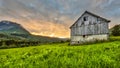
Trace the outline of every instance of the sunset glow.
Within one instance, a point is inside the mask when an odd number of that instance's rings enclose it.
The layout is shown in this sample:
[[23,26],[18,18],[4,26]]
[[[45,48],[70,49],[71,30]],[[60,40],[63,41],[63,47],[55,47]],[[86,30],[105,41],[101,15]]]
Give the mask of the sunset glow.
[[120,14],[120,10],[118,6],[120,6],[120,1],[118,0],[84,0],[71,0],[67,1],[63,0],[0,0],[0,20],[7,20],[15,22],[20,24],[27,30],[32,34],[45,36],[54,37],[60,37],[62,38],[66,37],[70,37],[70,32],[69,28],[80,16],[85,10],[87,10],[97,14],[110,20],[112,20],[111,24],[110,22],[110,27],[111,27],[116,24],[119,24],[120,18],[119,20]]

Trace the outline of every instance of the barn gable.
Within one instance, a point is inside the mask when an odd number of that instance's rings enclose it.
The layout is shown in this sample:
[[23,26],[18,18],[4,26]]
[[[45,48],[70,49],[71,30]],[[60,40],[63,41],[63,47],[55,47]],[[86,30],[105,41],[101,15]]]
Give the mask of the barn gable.
[[[85,17],[89,16],[98,18],[99,20],[103,20],[107,22],[109,22],[111,21],[104,18],[92,13],[88,11],[85,11],[77,20],[70,28],[75,27],[75,25],[79,23],[79,26],[83,25],[84,24],[85,24],[82,19],[84,17]],[[93,24],[93,22],[89,22],[89,24]],[[80,21],[82,22],[79,22]],[[95,22],[94,21],[94,23],[95,23]]]

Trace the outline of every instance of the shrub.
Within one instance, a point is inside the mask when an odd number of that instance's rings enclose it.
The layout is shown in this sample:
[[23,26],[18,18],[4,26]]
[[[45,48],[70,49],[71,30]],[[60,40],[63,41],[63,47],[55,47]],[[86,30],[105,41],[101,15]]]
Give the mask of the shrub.
[[120,23],[119,25],[115,25],[111,30],[111,34],[114,36],[120,36]]

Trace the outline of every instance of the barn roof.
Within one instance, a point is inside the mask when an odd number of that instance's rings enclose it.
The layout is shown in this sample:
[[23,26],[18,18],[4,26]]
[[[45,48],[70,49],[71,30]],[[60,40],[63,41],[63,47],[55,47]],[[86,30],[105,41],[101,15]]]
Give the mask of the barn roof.
[[103,19],[108,22],[110,22],[110,20],[104,18],[95,14],[88,11],[85,11],[77,20],[70,28],[76,23],[80,20],[78,19],[82,19],[80,18],[86,13],[87,13],[96,17]]

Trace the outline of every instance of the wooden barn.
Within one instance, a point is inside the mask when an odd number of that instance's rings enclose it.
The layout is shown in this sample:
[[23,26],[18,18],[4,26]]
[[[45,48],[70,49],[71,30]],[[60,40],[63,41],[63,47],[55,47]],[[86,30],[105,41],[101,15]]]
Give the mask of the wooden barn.
[[71,31],[71,42],[69,43],[74,44],[79,44],[87,42],[93,42],[97,40],[108,40],[109,36],[109,26],[108,28],[110,20],[108,20],[104,18],[92,13],[88,11],[86,11],[80,16],[82,17],[78,18],[78,20],[70,27]]

